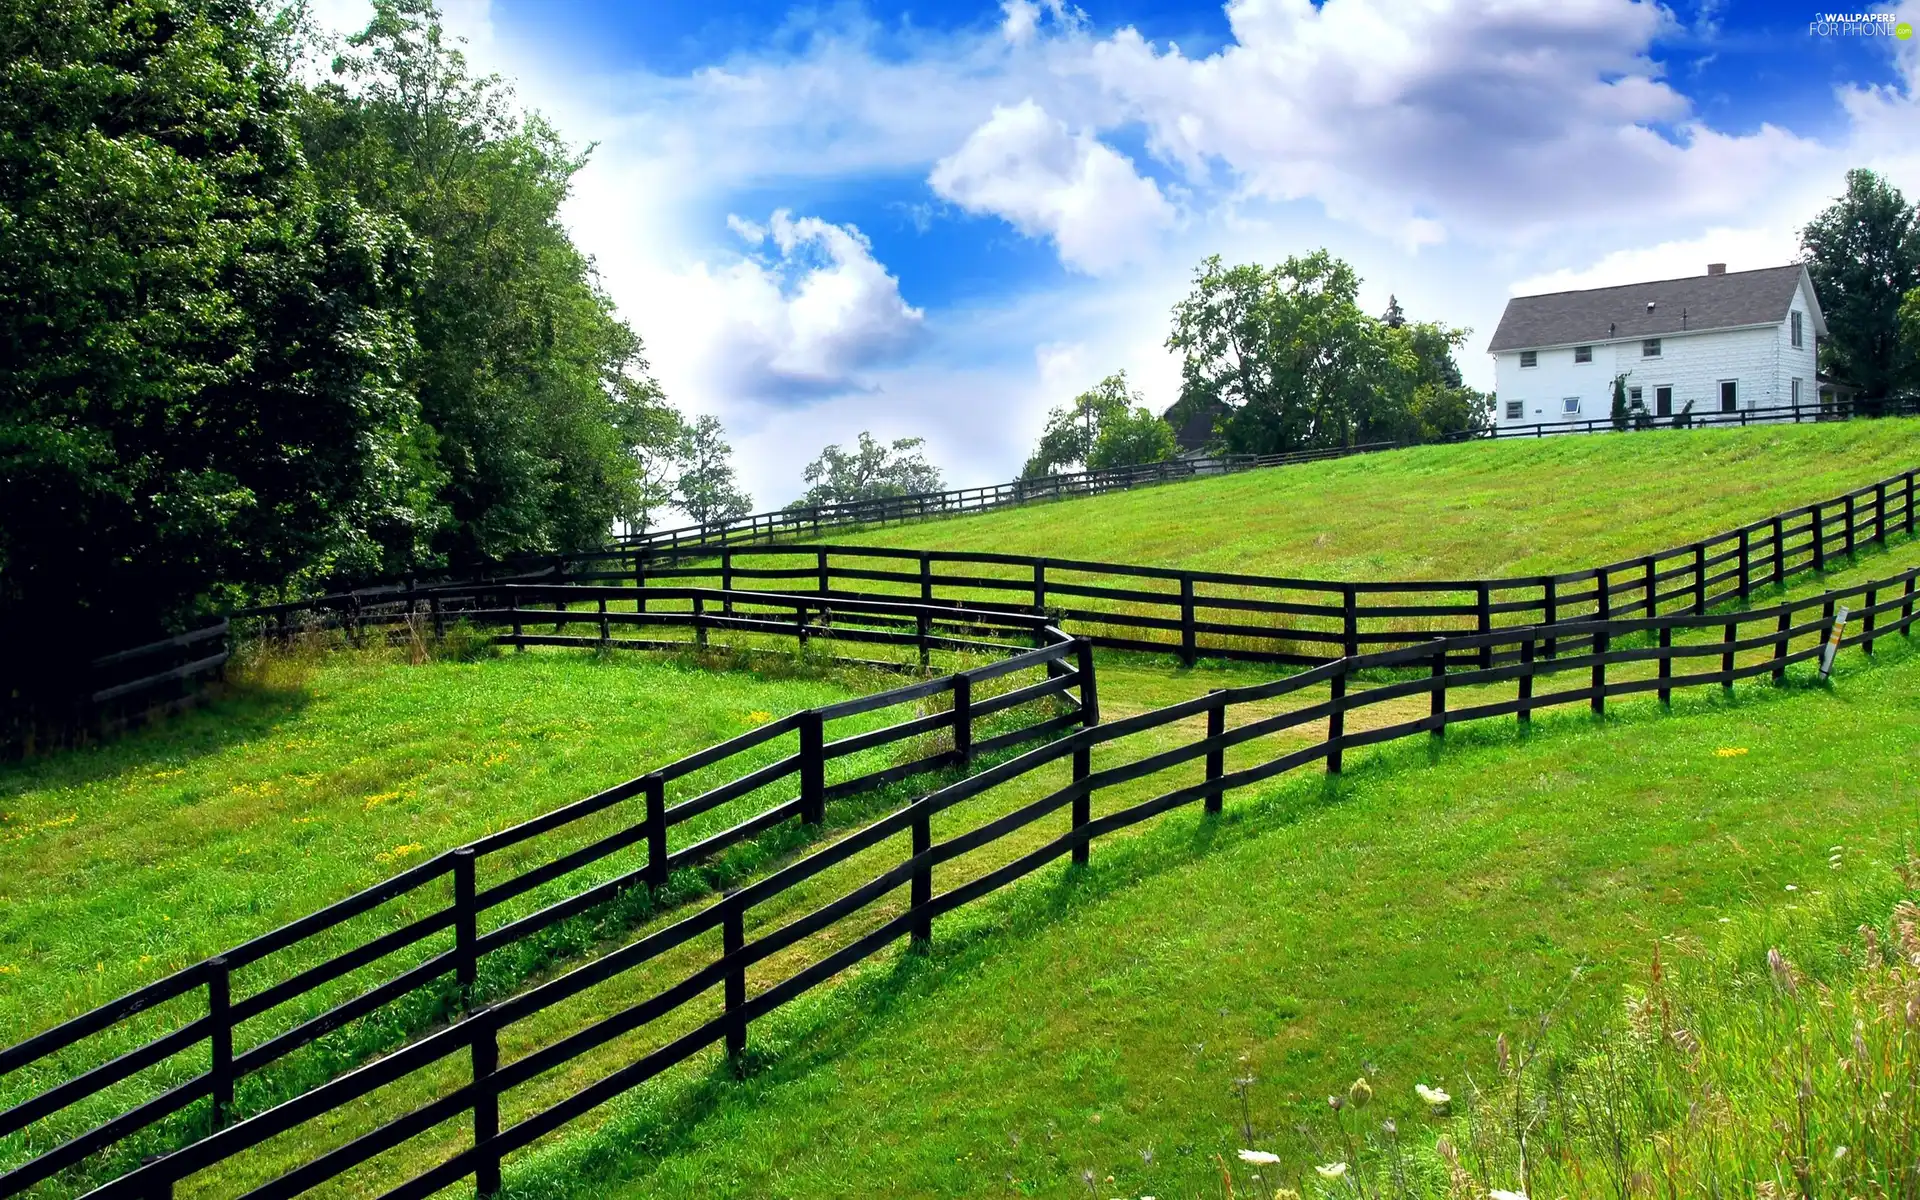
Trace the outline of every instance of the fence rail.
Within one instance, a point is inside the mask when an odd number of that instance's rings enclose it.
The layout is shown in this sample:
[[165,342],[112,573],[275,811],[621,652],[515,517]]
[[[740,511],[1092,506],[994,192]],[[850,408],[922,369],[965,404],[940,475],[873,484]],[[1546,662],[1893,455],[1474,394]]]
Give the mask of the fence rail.
[[[1835,631],[1839,646],[1872,650],[1876,638],[1912,634],[1917,570],[1850,588],[1741,612],[1602,619],[1488,631],[1340,658],[1276,682],[1224,689],[1101,725],[1091,700],[1081,714],[1086,727],[938,789],[599,959],[486,1007],[395,1052],[146,1165],[90,1193],[100,1199],[168,1195],[175,1183],[299,1126],[335,1114],[393,1082],[412,1077],[438,1090],[431,1100],[348,1140],[248,1195],[289,1197],[348,1171],[458,1115],[470,1115],[472,1134],[464,1148],[384,1195],[419,1198],[471,1177],[482,1196],[498,1192],[502,1159],[608,1100],[717,1043],[734,1057],[745,1050],[751,1022],[902,939],[925,943],[935,920],[1064,856],[1085,862],[1094,840],[1185,805],[1220,811],[1224,795],[1317,763],[1337,774],[1347,751],[1474,721],[1510,717],[1524,723],[1545,708],[1585,705],[1598,715],[1616,697],[1715,686],[1761,677],[1782,681],[1791,667],[1815,659]],[[604,982],[700,946],[712,952],[644,999],[544,1041],[507,1062],[500,1053],[501,1033]],[[549,1072],[683,1009],[698,1021],[561,1099],[502,1125],[502,1103]],[[1031,800],[1020,796],[934,841],[932,819],[1060,763],[1070,763],[1071,780]],[[759,919],[754,911],[841,866],[858,875],[871,858],[880,870],[792,920]],[[1185,722],[1204,722],[1205,733],[1096,771],[1092,754]],[[1349,715],[1425,695],[1427,714],[1361,730],[1348,727]],[[1095,815],[1093,802],[1102,792],[1151,779],[1157,794]],[[1022,832],[1065,815],[1065,828],[1038,841]],[[720,989],[718,1013],[700,1020],[694,1005]],[[435,1076],[430,1068],[459,1055],[469,1070]],[[1302,731],[1314,740],[1282,750],[1273,741]],[[1833,629],[1841,603],[1854,612],[1846,632]],[[904,888],[898,911],[875,909]],[[1273,713],[1273,701],[1289,698],[1296,706]],[[936,869],[951,885],[934,892]],[[1351,682],[1388,681],[1354,692]],[[697,941],[718,930],[719,946]],[[1489,700],[1488,688],[1513,690]]]
[[[297,613],[345,615],[362,627],[441,618],[504,627],[503,644],[660,645],[611,636],[615,625],[685,625],[704,643],[709,629],[914,646],[999,654],[995,662],[871,695],[790,714],[610,788],[436,856],[364,890],[0,1051],[0,1077],[37,1066],[57,1072],[63,1055],[82,1056],[95,1039],[111,1054],[125,1038],[122,1022],[200,990],[205,1005],[159,1036],[62,1079],[0,1113],[0,1137],[14,1135],[183,1052],[201,1053],[207,1068],[0,1175],[0,1196],[16,1195],[203,1099],[210,1128],[220,1129],[232,1116],[236,1081],[403,997],[452,982],[459,1005],[471,1002],[484,959],[641,887],[656,896],[674,872],[705,862],[785,822],[819,828],[832,802],[1069,728],[1098,712],[1090,649],[1033,616],[876,601],[835,601],[740,591],[489,585],[438,589],[371,609],[348,595],[253,611],[251,617],[280,626]],[[871,749],[904,746],[902,761],[828,782],[831,765]],[[833,737],[834,723],[909,705],[915,714],[890,724]],[[340,998],[326,988],[396,956],[385,979]],[[1046,677],[993,695],[979,695],[979,686],[1037,669]],[[397,903],[385,932],[366,937],[349,925]],[[526,632],[534,623],[559,627],[582,622],[598,627],[593,638]],[[423,1053],[412,1045],[370,1067],[378,1074]],[[600,864],[611,870],[623,855],[640,859],[595,882],[579,874]],[[1004,732],[976,739],[975,725],[1002,712]],[[271,1028],[250,1046],[237,1044],[244,1025]],[[349,943],[309,962],[328,935]],[[496,859],[503,877],[483,884],[480,869]],[[242,995],[240,973],[271,979]],[[1030,707],[1039,700],[1065,710],[1049,716]],[[770,804],[754,802],[769,789],[783,789]],[[944,731],[945,746],[915,741]]]
[[1689,412],[1658,417],[1643,410],[1629,416],[1627,426],[1616,425],[1611,417],[1581,420],[1502,425],[1447,439],[1453,441],[1526,437],[1535,438],[1575,433],[1636,432],[1707,427],[1813,423],[1847,420],[1857,416],[1876,417],[1909,416],[1920,414],[1920,397],[1900,397],[1868,402],[1848,401],[1794,404],[1725,411]]
[[1825,568],[1835,558],[1916,530],[1915,469],[1835,497],[1779,513],[1699,541],[1606,565],[1553,575],[1460,580],[1352,582],[1214,572],[1010,554],[831,545],[731,546],[707,553],[640,548],[579,557],[566,566],[576,580],[744,584],[837,599],[911,598],[918,602],[1050,614],[1063,630],[1111,648],[1178,655],[1186,662],[1212,657],[1308,666],[1372,650],[1409,645],[1438,636],[1485,634],[1498,628],[1618,617],[1705,613],[1726,602],[1748,603],[1757,591]]

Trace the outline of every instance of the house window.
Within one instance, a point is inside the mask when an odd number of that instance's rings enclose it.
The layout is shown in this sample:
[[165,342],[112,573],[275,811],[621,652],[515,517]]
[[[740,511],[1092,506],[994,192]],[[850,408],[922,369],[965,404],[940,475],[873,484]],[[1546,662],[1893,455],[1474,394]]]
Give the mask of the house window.
[[1791,403],[1796,407],[1801,403],[1802,397],[1802,378],[1796,377],[1791,379],[1790,386]]
[[1523,368],[1533,368],[1537,366],[1538,359],[1536,351],[1528,350],[1520,353],[1520,366]]
[[1579,414],[1581,406],[1581,399],[1577,396],[1563,398],[1563,415],[1571,416]]
[[1574,359],[1575,363],[1590,363],[1592,360],[1592,346],[1577,346],[1574,351]]
[[1734,412],[1737,408],[1737,385],[1735,380],[1724,380],[1719,383],[1720,397],[1720,411],[1725,412]]
[[1791,343],[1794,348],[1801,348],[1803,344],[1802,321],[1802,314],[1797,310],[1790,313]]
[[1661,338],[1650,338],[1643,340],[1642,357],[1661,357]]
[[1524,401],[1515,400],[1506,402],[1506,417],[1510,420],[1519,420],[1524,414]]
[[1639,407],[1643,405],[1643,390],[1639,387],[1633,387],[1628,390],[1629,407]]

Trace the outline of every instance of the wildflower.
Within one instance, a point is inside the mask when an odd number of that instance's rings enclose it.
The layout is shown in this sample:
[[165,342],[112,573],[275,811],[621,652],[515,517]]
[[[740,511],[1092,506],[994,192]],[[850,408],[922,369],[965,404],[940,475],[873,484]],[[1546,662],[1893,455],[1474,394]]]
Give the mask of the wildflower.
[[1387,1118],[1382,1124],[1382,1131],[1390,1138],[1397,1136],[1397,1123],[1391,1118]]
[[1497,1189],[1490,1189],[1488,1193],[1489,1200],[1529,1200],[1525,1193],[1517,1190]]
[[1326,1098],[1330,1108],[1337,1113],[1342,1110],[1345,1104],[1345,1100],[1342,1096],[1335,1094],[1331,1094]]
[[1797,983],[1791,965],[1776,948],[1770,948],[1767,955],[1768,966],[1778,986],[1790,995],[1797,995]]
[[1278,1155],[1264,1151],[1242,1148],[1238,1153],[1240,1160],[1251,1165],[1276,1165],[1280,1160]]
[[17,964],[0,964],[0,974],[18,974],[20,969]]
[[747,719],[756,724],[765,722],[772,719],[772,715],[769,711],[755,710],[747,713]]
[[1416,1085],[1415,1090],[1419,1098],[1430,1107],[1435,1116],[1446,1116],[1451,1096],[1443,1090],[1422,1083]]
[[1785,885],[1785,890],[1790,892],[1799,890],[1796,884],[1789,883]]
[[1348,1096],[1354,1107],[1358,1109],[1366,1107],[1373,1097],[1373,1091],[1367,1080],[1363,1076],[1353,1081],[1348,1090]]
[[1715,751],[1716,757],[1727,758],[1742,756],[1748,754],[1748,749],[1744,747],[1722,747]]
[[419,843],[409,843],[395,846],[392,850],[378,853],[374,856],[377,863],[389,863],[397,861],[420,851],[425,847]]
[[1833,1160],[1838,1161],[1846,1157],[1849,1151],[1847,1145],[1840,1145],[1833,1151]]
[[1348,1164],[1342,1161],[1329,1164],[1317,1165],[1315,1169],[1316,1173],[1324,1179],[1332,1181],[1344,1177],[1348,1170]]

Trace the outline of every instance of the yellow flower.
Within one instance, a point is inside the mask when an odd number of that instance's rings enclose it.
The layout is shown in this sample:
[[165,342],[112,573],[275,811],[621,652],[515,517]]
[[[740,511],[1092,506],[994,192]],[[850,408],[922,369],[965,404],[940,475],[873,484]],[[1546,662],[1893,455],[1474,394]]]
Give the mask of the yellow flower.
[[772,714],[768,711],[756,710],[747,714],[747,719],[754,723],[763,723],[772,719]]
[[1716,757],[1727,758],[1743,756],[1749,753],[1748,749],[1744,747],[1721,747],[1715,751]]
[[369,811],[383,803],[399,798],[402,793],[397,790],[392,792],[382,793],[368,797],[363,806],[363,811]]
[[418,843],[398,844],[390,851],[375,854],[375,861],[379,863],[392,863],[422,850],[423,846]]
[[20,969],[16,964],[0,964],[0,974],[18,974]]

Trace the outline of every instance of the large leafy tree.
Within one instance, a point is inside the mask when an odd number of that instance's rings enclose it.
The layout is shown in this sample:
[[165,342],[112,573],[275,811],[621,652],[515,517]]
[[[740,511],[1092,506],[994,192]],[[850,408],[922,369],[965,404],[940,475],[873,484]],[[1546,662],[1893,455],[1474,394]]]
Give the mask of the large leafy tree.
[[1144,407],[1132,407],[1111,417],[1102,424],[1088,460],[1088,467],[1096,470],[1160,462],[1173,457],[1178,448],[1173,430],[1166,422]]
[[940,491],[943,485],[941,473],[923,454],[924,439],[915,437],[898,439],[889,444],[876,441],[869,432],[861,431],[855,449],[850,452],[836,444],[826,446],[819,457],[805,468],[804,479],[810,486],[807,492],[789,507],[804,508]]
[[1801,231],[1801,245],[1830,332],[1820,347],[1822,369],[1859,389],[1861,400],[1876,401],[1916,382],[1903,378],[1898,314],[1904,296],[1920,284],[1920,219],[1900,191],[1870,170],[1849,170],[1843,194]]
[[376,0],[374,17],[333,63],[338,80],[313,90],[305,107],[306,146],[324,186],[403,221],[427,250],[430,265],[410,307],[419,348],[405,376],[432,431],[448,519],[435,546],[455,562],[598,544],[616,519],[638,524],[659,501],[658,451],[674,442],[681,430],[648,371],[640,340],[617,316],[588,259],[572,244],[558,216],[572,176],[585,163],[541,117],[520,113],[500,80],[471,76],[461,53],[444,34],[431,0]]
[[1485,425],[1490,413],[1490,398],[1465,387],[1453,356],[1468,332],[1439,324],[1407,321],[1396,300],[1381,319],[1365,314],[1356,302],[1360,280],[1349,265],[1322,250],[1274,266],[1224,266],[1217,255],[1206,260],[1196,272],[1192,293],[1174,307],[1169,348],[1182,354],[1182,393],[1166,419],[1178,426],[1200,414],[1210,417],[1217,441],[1232,452],[1267,453],[1381,441],[1425,441]]
[[673,502],[699,524],[719,524],[751,512],[751,498],[739,485],[731,459],[732,450],[721,422],[713,415],[703,415],[684,430],[676,450],[678,469],[673,495]]
[[303,158],[295,117],[296,92],[278,58],[283,38],[246,0],[0,0],[0,345],[0,616],[32,657],[27,674],[49,679],[66,653],[157,634],[211,604],[221,587],[241,591],[337,568],[365,571],[410,558],[433,521],[433,444],[403,378],[415,353],[403,305],[420,261],[405,226],[315,184]]
[[[1144,403],[1144,396],[1131,387],[1124,371],[1117,371],[1079,395],[1068,405],[1051,410],[1036,449],[1023,468],[1022,477],[1030,479],[1093,466],[1119,465],[1113,462],[1097,461],[1097,450],[1108,428],[1118,422],[1132,422],[1134,409]],[[1132,452],[1148,453],[1160,441],[1147,430],[1133,430],[1133,435],[1123,439],[1117,434],[1109,439],[1109,456],[1118,455],[1129,462],[1158,460],[1125,457]],[[1134,448],[1126,451],[1118,450],[1123,444]]]

